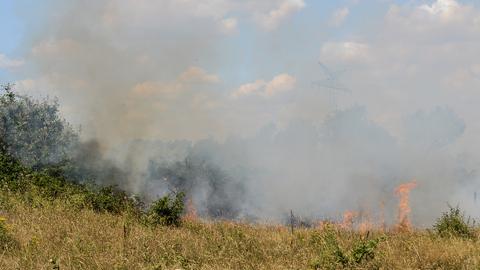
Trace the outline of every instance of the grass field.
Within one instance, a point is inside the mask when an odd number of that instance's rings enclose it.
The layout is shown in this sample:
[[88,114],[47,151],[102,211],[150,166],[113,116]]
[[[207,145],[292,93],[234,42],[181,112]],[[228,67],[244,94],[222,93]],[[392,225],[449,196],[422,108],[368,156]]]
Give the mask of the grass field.
[[330,226],[319,228],[296,228],[292,234],[289,228],[284,226],[251,225],[228,222],[203,222],[192,220],[185,220],[180,227],[147,226],[127,213],[121,214],[98,213],[87,209],[75,210],[59,201],[44,203],[28,204],[14,196],[3,196],[1,213],[8,240],[2,236],[4,248],[0,256],[0,269],[343,269],[480,269],[480,243],[472,239],[452,238],[441,238],[427,231],[362,233],[343,230]]

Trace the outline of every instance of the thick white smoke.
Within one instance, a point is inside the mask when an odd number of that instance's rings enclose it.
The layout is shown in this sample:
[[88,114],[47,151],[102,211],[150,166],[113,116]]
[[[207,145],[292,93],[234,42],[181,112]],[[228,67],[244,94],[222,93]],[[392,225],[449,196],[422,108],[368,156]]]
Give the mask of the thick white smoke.
[[[477,183],[478,157],[467,148],[478,148],[475,139],[479,129],[471,103],[479,98],[474,93],[471,100],[455,99],[450,89],[475,87],[479,82],[467,79],[478,71],[470,61],[477,60],[478,37],[472,24],[480,13],[470,6],[456,5],[455,14],[464,14],[464,20],[451,20],[447,11],[434,14],[428,7],[394,6],[388,9],[381,27],[370,29],[363,39],[339,41],[317,32],[328,28],[328,22],[320,28],[302,20],[287,24],[296,15],[309,9],[309,1],[272,0],[266,1],[130,1],[52,1],[47,2],[49,16],[37,21],[25,41],[25,79],[18,82],[19,90],[46,89],[48,94],[58,96],[68,119],[82,126],[82,137],[100,142],[94,148],[128,173],[123,187],[153,199],[172,188],[170,181],[189,189],[192,198],[201,212],[212,215],[219,209],[228,217],[255,217],[280,220],[290,209],[301,215],[322,218],[338,218],[344,210],[365,211],[377,216],[381,204],[385,203],[389,222],[395,218],[396,199],[392,193],[396,185],[416,178],[418,186],[412,193],[413,222],[420,225],[429,224],[448,204],[459,204],[472,215],[479,215],[473,196]],[[319,52],[322,60],[331,65],[341,65],[349,67],[343,79],[352,94],[338,94],[333,105],[331,95],[311,85],[322,74],[317,62]],[[441,29],[461,29],[462,23],[469,26],[468,31],[459,31],[452,37],[443,33]],[[424,19],[426,29],[411,28],[411,23],[421,24]],[[459,77],[470,83],[466,86],[457,85]],[[438,28],[430,25],[438,22],[451,27]],[[434,44],[449,38],[455,42]]]

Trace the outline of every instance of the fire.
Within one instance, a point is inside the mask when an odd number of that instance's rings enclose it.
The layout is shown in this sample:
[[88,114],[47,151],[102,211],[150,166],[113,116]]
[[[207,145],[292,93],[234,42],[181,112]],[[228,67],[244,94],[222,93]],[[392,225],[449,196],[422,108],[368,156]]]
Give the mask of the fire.
[[358,231],[363,234],[364,234],[372,230],[374,230],[375,227],[373,223],[368,219],[363,221],[358,225]]
[[363,234],[364,234],[375,229],[375,224],[372,219],[372,217],[369,211],[365,210],[362,210],[359,216],[360,222],[358,225],[358,231]]
[[339,224],[328,220],[321,220],[319,221],[318,222],[316,228],[320,229],[318,230],[323,230],[329,227],[334,227],[338,225]]
[[411,226],[411,224],[409,218],[409,214],[411,211],[411,209],[409,205],[409,195],[411,190],[417,186],[417,183],[414,181],[406,183],[400,185],[395,189],[395,193],[399,198],[400,199],[398,207],[398,225],[397,225],[399,229],[408,230],[410,230]]
[[190,198],[189,198],[186,203],[186,214],[184,217],[185,220],[193,221],[197,219],[197,212],[192,199]]
[[356,212],[347,210],[347,211],[344,212],[343,216],[343,220],[340,226],[343,229],[347,229],[345,230],[351,229],[353,228],[354,218],[358,215]]

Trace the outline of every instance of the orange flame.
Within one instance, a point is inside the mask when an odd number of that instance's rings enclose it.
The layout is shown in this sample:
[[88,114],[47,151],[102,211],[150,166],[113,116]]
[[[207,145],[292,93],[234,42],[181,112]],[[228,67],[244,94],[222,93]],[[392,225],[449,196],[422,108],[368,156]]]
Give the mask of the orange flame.
[[411,226],[411,224],[408,216],[411,211],[411,209],[409,205],[409,195],[411,190],[417,186],[417,183],[414,181],[406,183],[400,185],[395,189],[395,193],[399,198],[400,199],[398,207],[398,223],[397,227],[402,230],[410,230]]
[[337,224],[328,220],[321,220],[319,221],[318,222],[316,228],[320,230],[323,230],[331,226],[337,226]]
[[358,231],[363,234],[368,233],[366,232],[372,231],[375,227],[373,223],[368,219],[363,221],[358,225]]
[[375,229],[375,225],[368,210],[362,210],[359,215],[360,222],[358,225],[358,231],[362,234],[364,234]]
[[191,198],[189,198],[186,203],[186,214],[184,217],[185,220],[193,221],[197,219],[197,212],[195,207]]
[[341,224],[340,223],[340,228],[347,230],[352,229],[353,227],[354,218],[358,215],[356,212],[347,210],[347,211],[344,212],[343,216],[343,220]]

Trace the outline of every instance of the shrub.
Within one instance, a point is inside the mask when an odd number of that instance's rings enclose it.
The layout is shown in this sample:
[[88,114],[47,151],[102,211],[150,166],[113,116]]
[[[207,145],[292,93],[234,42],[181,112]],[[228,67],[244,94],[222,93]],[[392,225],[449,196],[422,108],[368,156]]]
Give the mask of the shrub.
[[62,200],[79,208],[89,208],[101,212],[105,212],[118,213],[131,208],[136,208],[137,203],[124,192],[114,186],[101,187],[93,183],[86,185],[69,181],[63,177],[52,175],[47,171],[36,171],[23,165],[18,161],[10,156],[0,153],[0,190],[2,190],[24,195],[26,200],[41,199],[45,201]]
[[465,215],[461,211],[458,206],[455,207],[449,206],[449,211],[442,213],[441,217],[437,219],[436,223],[434,225],[434,230],[439,236],[444,237],[456,237],[467,238],[471,239],[475,238],[475,233],[473,224],[470,223],[470,219],[466,220]]
[[361,239],[355,242],[350,250],[342,248],[338,242],[336,233],[334,229],[330,227],[327,227],[323,236],[318,237],[317,235],[313,241],[320,244],[320,253],[318,257],[311,262],[311,267],[314,269],[328,269],[349,268],[355,268],[374,259],[377,248],[382,238],[368,239]]
[[320,244],[320,252],[318,257],[314,259],[311,263],[311,267],[314,269],[336,269],[344,265],[348,264],[348,260],[347,256],[339,244],[333,228],[326,227],[324,235],[314,235],[312,241],[316,244]]
[[106,187],[101,187],[98,191],[94,192],[90,192],[89,197],[90,203],[93,209],[94,210],[102,212],[120,213],[121,211],[126,210],[130,202],[130,201],[125,192],[113,186],[108,186]]
[[183,213],[184,209],[184,201],[185,195],[182,191],[173,196],[169,194],[163,197],[152,203],[148,212],[148,220],[150,224],[156,225],[179,226],[181,222],[181,217]]
[[351,259],[354,263],[358,264],[363,262],[361,261],[368,261],[374,258],[375,256],[375,252],[381,239],[382,238],[375,238],[377,239],[364,240],[357,242],[351,252]]

